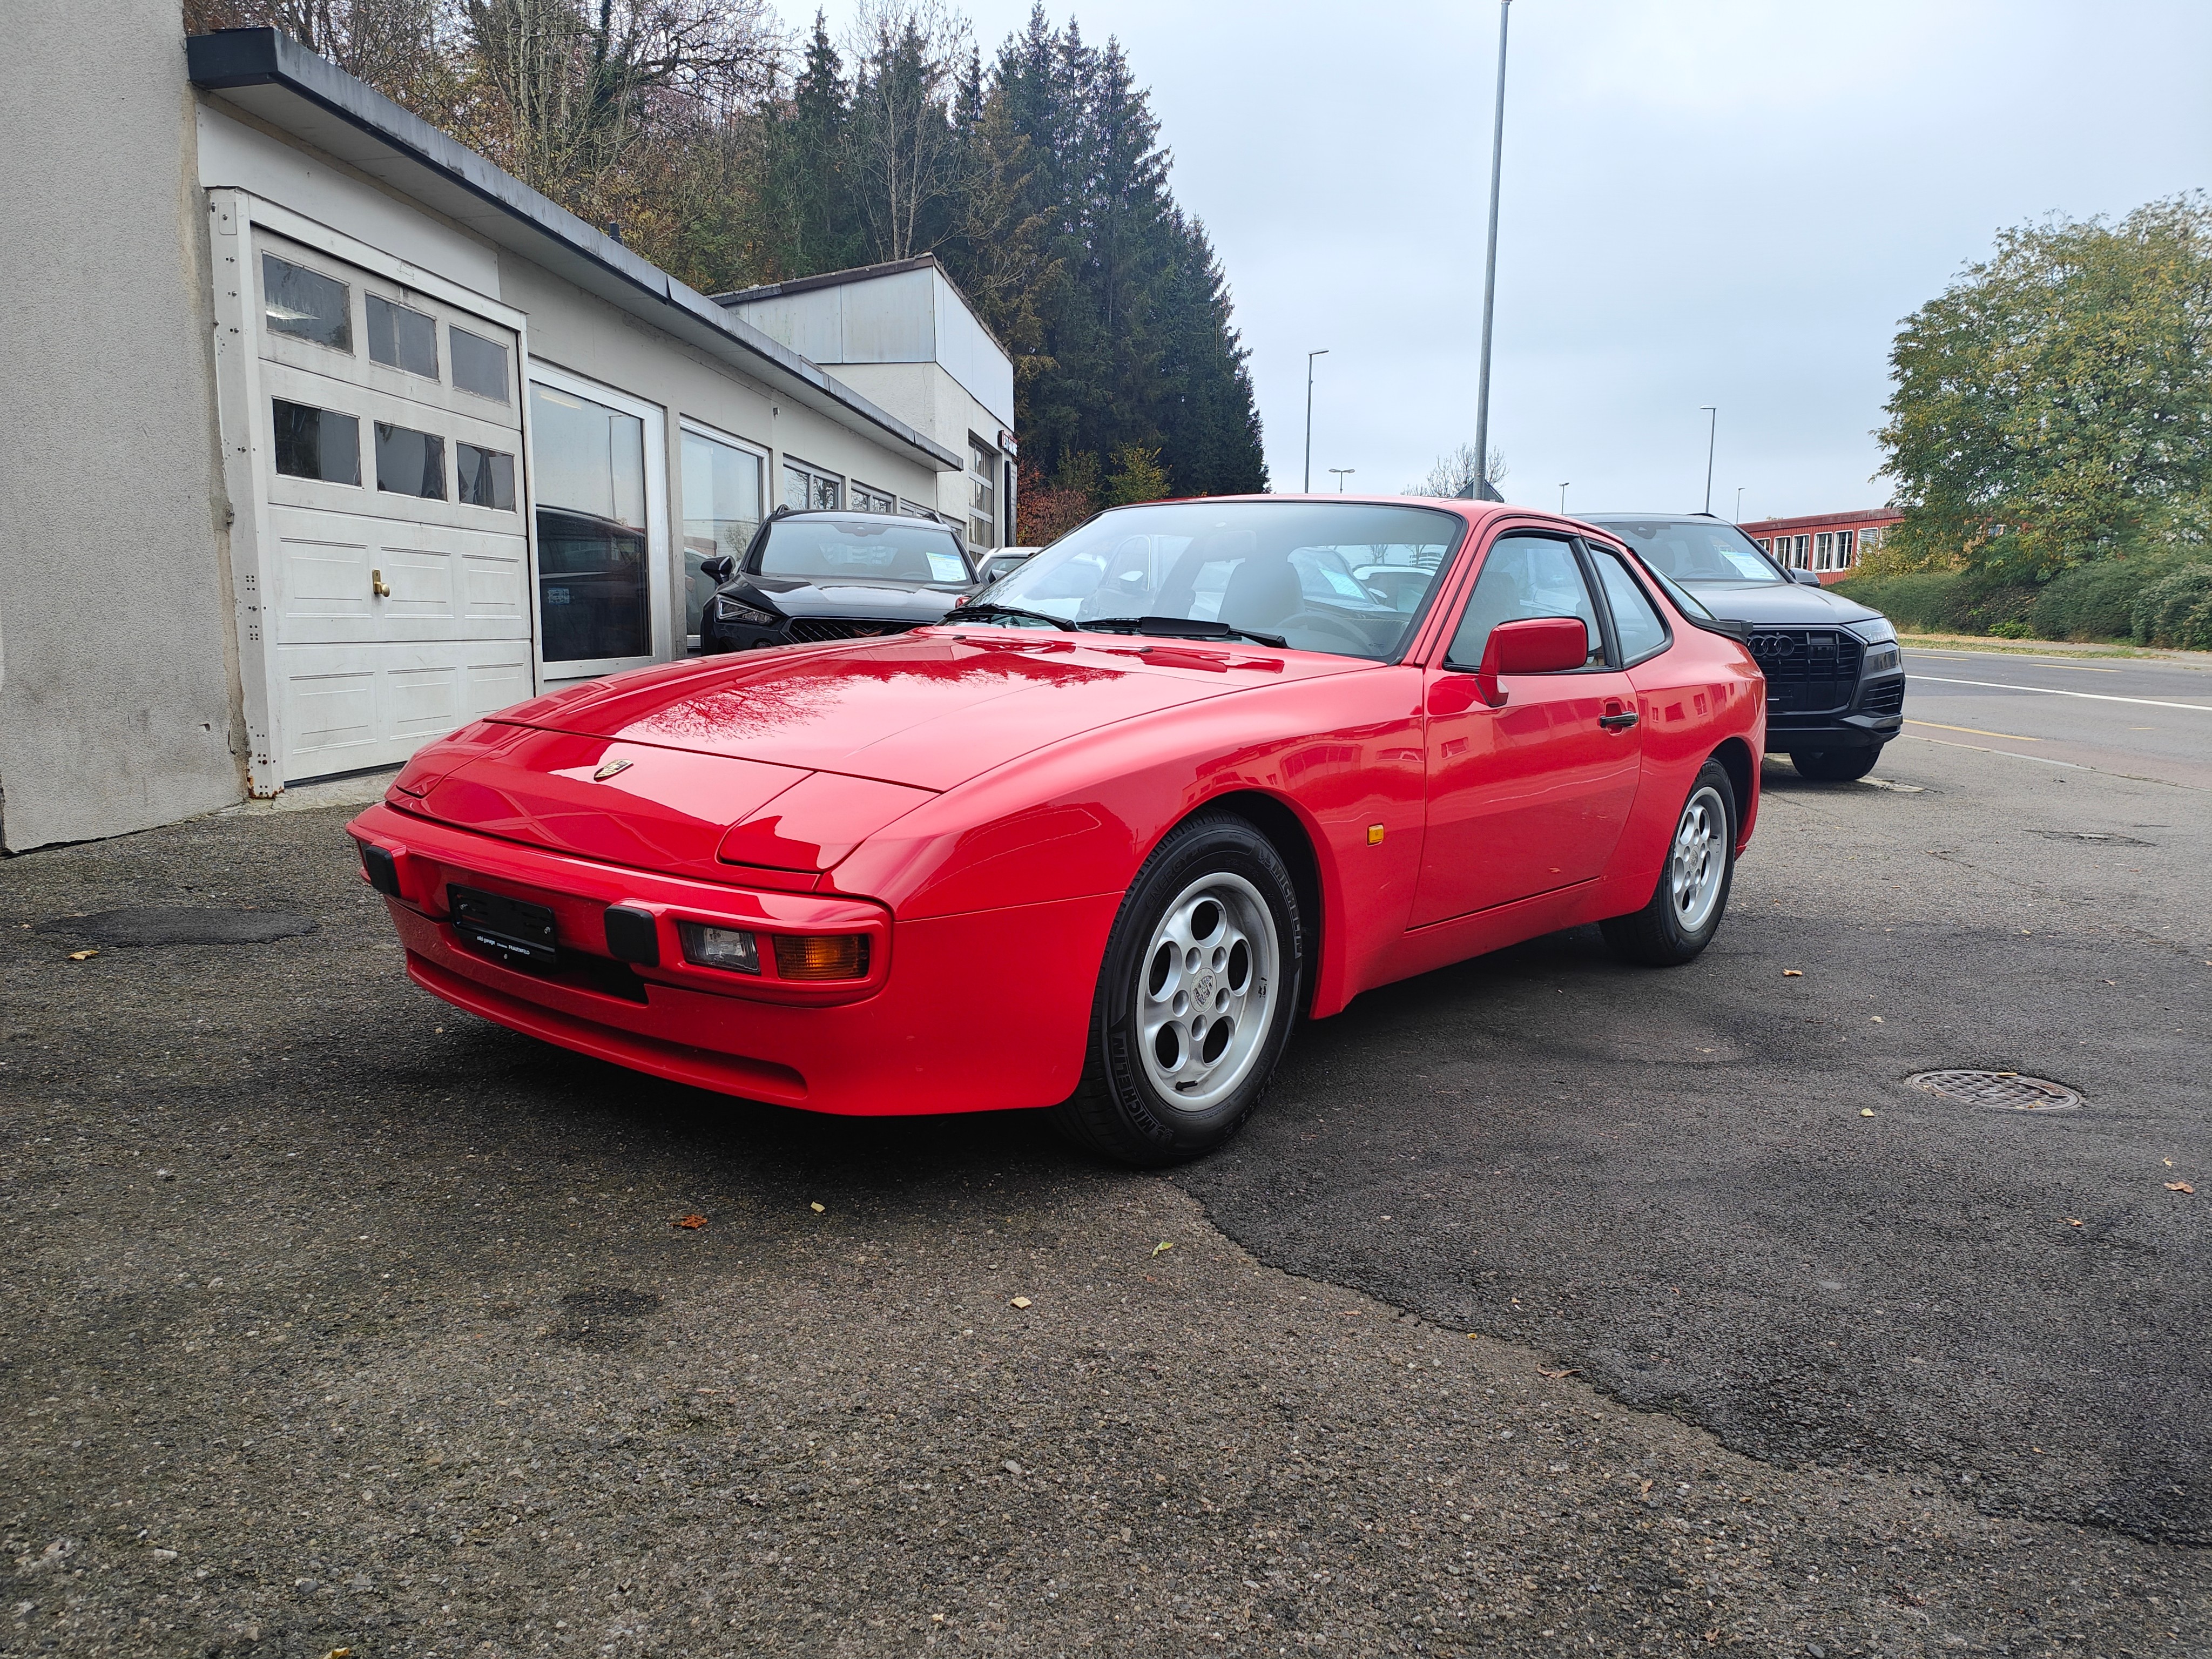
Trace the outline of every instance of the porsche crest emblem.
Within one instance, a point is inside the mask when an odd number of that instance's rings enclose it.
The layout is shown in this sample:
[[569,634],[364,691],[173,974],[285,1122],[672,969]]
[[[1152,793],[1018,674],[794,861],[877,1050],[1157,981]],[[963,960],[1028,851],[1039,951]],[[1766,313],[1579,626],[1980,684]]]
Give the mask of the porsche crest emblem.
[[617,759],[606,762],[599,766],[592,775],[594,781],[607,781],[631,766],[633,763],[626,759]]

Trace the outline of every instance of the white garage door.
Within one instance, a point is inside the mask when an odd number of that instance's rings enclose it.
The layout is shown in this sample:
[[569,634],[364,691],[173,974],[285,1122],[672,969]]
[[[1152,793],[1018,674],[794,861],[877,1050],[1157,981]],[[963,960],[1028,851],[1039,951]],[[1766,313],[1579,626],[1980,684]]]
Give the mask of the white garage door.
[[268,506],[266,625],[271,635],[278,768],[286,783],[402,761],[422,743],[532,693],[531,612],[517,337],[507,328],[257,227],[252,260],[261,358],[258,482]]

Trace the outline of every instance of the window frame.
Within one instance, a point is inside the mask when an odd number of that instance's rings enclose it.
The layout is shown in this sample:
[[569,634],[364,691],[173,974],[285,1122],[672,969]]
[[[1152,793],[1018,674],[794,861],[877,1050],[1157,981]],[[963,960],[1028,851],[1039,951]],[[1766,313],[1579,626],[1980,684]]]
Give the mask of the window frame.
[[1480,672],[1480,664],[1464,664],[1452,659],[1453,646],[1491,556],[1503,540],[1518,538],[1557,542],[1565,546],[1584,584],[1599,629],[1596,655],[1601,660],[1586,661],[1578,668],[1556,671],[1544,678],[1620,671],[1620,651],[1610,611],[1581,536],[1545,526],[1510,524],[1498,526],[1480,550],[1470,578],[1443,631],[1435,665],[1444,672],[1473,674]]
[[[797,471],[810,479],[810,500],[805,507],[791,508],[792,511],[846,511],[849,491],[849,477],[784,452],[778,454],[778,483],[783,482],[782,474],[792,470]],[[823,481],[832,482],[837,486],[838,498],[835,504],[824,507],[811,500],[811,484]],[[778,505],[789,507],[787,501],[779,500]]]
[[[751,455],[761,467],[761,514],[744,546],[734,557],[740,567],[763,526],[774,511],[770,486],[779,473],[780,462],[771,446],[740,437],[694,416],[679,414],[677,448],[679,487],[675,495],[676,511],[671,552],[675,564],[678,604],[682,605],[682,589],[690,575],[685,562],[689,550],[684,544],[683,501],[680,486],[684,438],[690,435]],[[683,649],[686,655],[696,650],[703,641],[701,634],[689,630],[686,613]]]
[[[281,252],[257,242],[253,248],[256,289],[255,313],[262,336],[275,336],[355,359],[361,355],[356,344],[357,284],[349,276],[342,276],[298,258],[289,249]],[[271,259],[334,283],[343,292],[346,339],[343,346],[315,338],[310,335],[270,326],[268,319],[267,262]],[[365,335],[365,315],[363,312],[361,331]]]
[[[1624,671],[1652,660],[1671,648],[1676,641],[1667,607],[1656,602],[1639,575],[1637,564],[1626,549],[1589,538],[1577,538],[1594,577],[1593,590],[1599,599],[1609,635],[1608,655]],[[1600,553],[1611,554],[1661,624],[1662,636],[1660,645],[1632,659],[1622,649],[1618,621],[1612,610],[1610,595],[1605,592],[1601,566],[1596,564]]]
[[[439,339],[441,319],[437,314],[364,287],[362,296],[362,350],[371,363],[445,387],[450,384],[443,366],[450,362],[450,349],[441,356]],[[424,319],[429,325],[432,367],[428,374],[406,366],[403,362],[386,362],[375,355],[368,306],[372,299],[393,310]],[[398,337],[395,328],[393,337],[395,351],[398,349]]]

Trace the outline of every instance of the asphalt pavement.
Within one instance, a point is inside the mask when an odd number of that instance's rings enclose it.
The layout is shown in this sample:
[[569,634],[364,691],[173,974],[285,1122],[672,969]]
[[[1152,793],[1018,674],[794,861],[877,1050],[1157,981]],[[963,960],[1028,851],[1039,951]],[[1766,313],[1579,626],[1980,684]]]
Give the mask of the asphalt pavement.
[[[1624,969],[1583,929],[1372,994],[1298,1036],[1270,1103],[1230,1152],[1164,1179],[1071,1158],[1030,1117],[830,1121],[669,1087],[483,1026],[413,991],[339,835],[344,808],[228,817],[0,863],[0,1509],[15,1577],[0,1613],[0,1653],[287,1654],[1067,1652],[2196,1654],[2212,1650],[2205,1263],[2212,1154],[2203,1083],[2212,1005],[2212,812],[2179,774],[2208,755],[2031,692],[1931,690],[1916,652],[1907,716],[2012,732],[2091,758],[1911,726],[1867,785],[1814,785],[1770,763],[1765,819],[1716,949],[1681,970]],[[300,914],[317,928],[260,944],[99,945],[85,915],[148,903]],[[1947,1103],[1902,1080],[1934,1066],[2028,1071],[2080,1091],[2077,1110],[2017,1114]],[[2004,698],[2005,720],[1952,719],[1951,696]],[[2011,659],[1972,677],[2027,681]]]

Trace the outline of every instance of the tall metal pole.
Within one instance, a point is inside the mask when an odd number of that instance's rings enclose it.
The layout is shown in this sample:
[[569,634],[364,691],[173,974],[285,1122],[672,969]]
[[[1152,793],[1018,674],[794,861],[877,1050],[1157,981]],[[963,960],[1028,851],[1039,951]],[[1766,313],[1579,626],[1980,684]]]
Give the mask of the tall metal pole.
[[1303,493],[1310,493],[1310,464],[1314,370],[1314,359],[1322,355],[1328,355],[1328,348],[1309,352],[1309,374],[1306,417],[1304,465]]
[[1346,487],[1346,477],[1356,471],[1356,468],[1329,468],[1328,471],[1339,477],[1339,486],[1340,493],[1343,493]]
[[1737,492],[1737,500],[1735,518],[1734,521],[1740,525],[1741,521],[1741,506],[1744,487],[1739,486]]
[[1478,473],[1477,496],[1482,499],[1489,495],[1487,474],[1489,450],[1488,431],[1492,335],[1502,163],[1502,145],[1506,76],[1508,26],[1511,0],[1500,0],[1500,25],[1491,189],[1480,367],[1475,446]]
[[1711,501],[1717,411],[1716,406],[1700,406],[1702,412],[1708,412],[1711,418],[1709,423],[1709,444],[1708,467],[1703,512],[1709,517],[1711,514]]
[[1565,512],[1566,495],[1569,485],[1569,482],[1562,482],[1559,486],[1560,494],[1559,512],[1563,517]]

